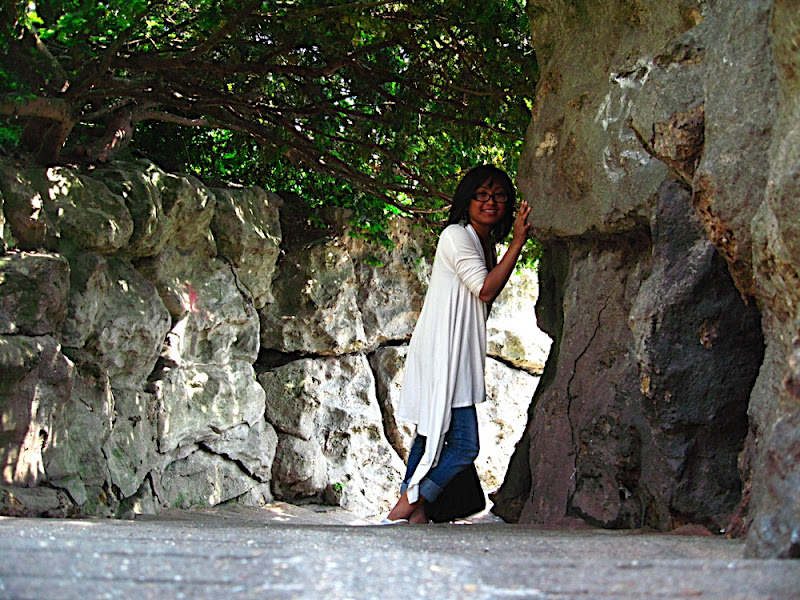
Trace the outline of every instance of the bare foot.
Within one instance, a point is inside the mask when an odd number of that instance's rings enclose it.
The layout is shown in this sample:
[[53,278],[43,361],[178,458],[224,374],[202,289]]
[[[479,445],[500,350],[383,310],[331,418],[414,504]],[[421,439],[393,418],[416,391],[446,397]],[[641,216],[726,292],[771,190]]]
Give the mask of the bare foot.
[[409,519],[423,500],[422,498],[415,503],[409,503],[406,493],[404,492],[400,497],[395,505],[387,516],[388,520]]

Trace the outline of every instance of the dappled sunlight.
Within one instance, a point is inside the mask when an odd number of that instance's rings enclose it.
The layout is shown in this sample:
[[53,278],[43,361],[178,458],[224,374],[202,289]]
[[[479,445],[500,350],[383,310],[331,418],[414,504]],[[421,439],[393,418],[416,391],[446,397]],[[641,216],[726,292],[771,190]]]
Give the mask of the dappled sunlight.
[[[188,381],[188,390],[189,398],[193,398],[204,393],[208,385],[210,379],[208,373],[199,371],[195,371]],[[204,404],[199,407],[204,414],[208,411],[208,406]]]
[[247,361],[235,361],[229,364],[217,365],[183,365],[168,370],[157,384],[156,394],[161,400],[159,413],[160,449],[164,452],[192,443],[199,437],[206,438],[211,434],[215,436],[234,427],[245,424],[250,426],[264,416],[264,390],[257,384],[252,366]]
[[[7,328],[7,333],[12,334],[12,335],[18,333],[18,326],[14,320],[10,320],[5,323],[5,327]],[[4,282],[4,277],[2,273],[0,273],[0,287]],[[0,339],[0,353],[4,352],[3,351],[2,345],[4,342]]]
[[[29,485],[35,483],[45,476],[45,472],[42,454],[43,447],[47,440],[47,431],[39,426],[32,418],[18,448],[11,448],[7,455],[6,464],[3,470],[3,480],[10,482]],[[31,415],[35,415],[38,409],[38,401],[34,400],[31,406]]]
[[263,507],[263,511],[264,510],[272,514],[275,521],[282,522],[290,522],[295,520],[295,516],[291,514],[286,510],[284,506],[280,505],[270,505]]
[[32,211],[30,216],[31,220],[36,221],[40,219],[41,213],[43,209],[43,203],[42,196],[37,192],[30,200],[30,204]]
[[60,347],[52,338],[19,336],[11,339],[0,339],[0,365],[8,369],[3,375],[3,385],[7,387],[0,403],[0,439],[4,440],[0,450],[2,481],[11,485],[34,486],[47,479],[44,454],[60,445],[64,446],[64,440],[55,434],[58,425],[63,423],[63,413],[58,412],[62,402],[68,401],[73,385],[74,364],[60,352]]
[[307,296],[314,296],[314,289],[319,287],[319,283],[317,279],[308,279],[302,291],[303,294]]
[[[53,185],[49,188],[48,193],[51,200],[56,201],[62,198],[71,198],[70,191],[74,183],[63,175],[63,169],[57,168],[49,168],[46,173],[47,178]],[[75,207],[74,201],[69,203],[74,207]]]

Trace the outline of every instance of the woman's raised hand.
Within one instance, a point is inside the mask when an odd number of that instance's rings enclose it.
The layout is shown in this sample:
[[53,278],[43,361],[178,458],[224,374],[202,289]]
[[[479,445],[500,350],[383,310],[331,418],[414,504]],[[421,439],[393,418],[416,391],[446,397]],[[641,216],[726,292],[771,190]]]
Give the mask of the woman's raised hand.
[[523,201],[520,206],[513,225],[513,238],[500,262],[488,273],[479,297],[483,302],[490,302],[494,300],[506,284],[520,255],[527,238],[528,231],[530,227],[527,220],[531,210],[527,202]]
[[530,228],[530,224],[527,222],[531,209],[527,202],[522,200],[513,225],[513,234],[512,243],[515,242],[524,244],[527,239],[528,232]]

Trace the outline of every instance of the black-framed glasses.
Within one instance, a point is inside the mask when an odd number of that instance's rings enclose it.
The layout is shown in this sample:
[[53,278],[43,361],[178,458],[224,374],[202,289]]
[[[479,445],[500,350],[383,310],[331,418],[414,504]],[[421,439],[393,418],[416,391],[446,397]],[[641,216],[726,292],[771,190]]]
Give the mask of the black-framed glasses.
[[484,192],[478,192],[472,197],[479,202],[484,203],[493,198],[496,203],[501,204],[506,203],[508,199],[508,196],[506,192],[498,192],[494,193]]

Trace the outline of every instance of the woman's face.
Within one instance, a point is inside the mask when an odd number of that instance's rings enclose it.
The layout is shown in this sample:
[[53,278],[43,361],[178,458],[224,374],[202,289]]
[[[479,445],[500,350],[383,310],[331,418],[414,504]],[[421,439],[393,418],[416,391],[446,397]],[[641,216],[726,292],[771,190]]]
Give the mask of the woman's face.
[[[469,210],[470,221],[474,226],[478,226],[482,225],[490,228],[499,223],[505,212],[507,204],[504,202],[507,198],[507,192],[502,184],[489,179],[477,188],[470,203]],[[476,198],[489,198],[483,203]],[[498,203],[498,199],[504,201]]]

